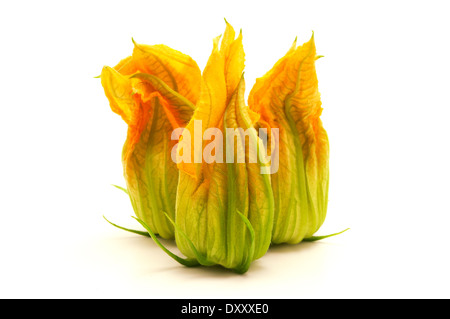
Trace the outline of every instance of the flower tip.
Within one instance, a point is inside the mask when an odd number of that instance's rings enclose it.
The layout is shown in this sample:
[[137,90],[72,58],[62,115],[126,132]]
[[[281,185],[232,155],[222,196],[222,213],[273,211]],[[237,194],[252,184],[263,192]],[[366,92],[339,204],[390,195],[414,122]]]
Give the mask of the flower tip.
[[213,52],[216,51],[220,50],[219,49],[219,44],[221,37],[222,39],[222,34],[220,34],[220,35],[213,39]]
[[97,76],[93,77],[96,78],[101,78],[102,74],[104,74],[104,72],[106,72],[110,71],[110,67],[108,66],[103,66],[102,69],[101,74]]
[[295,50],[297,46],[297,41],[298,37],[296,36],[291,46],[290,51]]
[[132,42],[136,48],[139,48],[139,43],[138,45],[132,36],[131,38]]

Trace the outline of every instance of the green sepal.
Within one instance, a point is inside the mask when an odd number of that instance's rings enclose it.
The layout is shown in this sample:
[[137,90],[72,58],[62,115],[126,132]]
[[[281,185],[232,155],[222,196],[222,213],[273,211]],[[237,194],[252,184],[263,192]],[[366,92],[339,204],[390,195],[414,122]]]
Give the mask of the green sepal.
[[232,270],[240,274],[247,272],[253,259],[254,254],[255,250],[255,233],[253,228],[248,218],[240,212],[238,210],[237,212],[242,219],[250,233],[250,246],[247,258],[240,266]]
[[115,187],[116,187],[116,188],[121,190],[127,194],[128,196],[129,194],[128,190],[120,186],[113,184],[111,185]]
[[126,228],[113,223],[110,221],[103,215],[103,217],[109,224],[113,225],[113,226],[126,231],[137,234],[142,236],[149,237],[151,236],[146,232],[137,230],[135,230]]
[[151,237],[158,246],[171,257],[178,262],[183,265],[189,267],[198,266],[199,262],[196,260],[192,259],[182,258],[176,255],[167,249],[158,239],[147,224],[139,218],[132,216],[135,219],[147,230]]
[[321,236],[313,236],[308,238],[304,238],[303,241],[306,242],[312,242],[320,240],[331,237],[341,234],[345,232],[351,228],[348,228],[340,232],[332,234]]
[[214,263],[207,260],[207,258],[200,253],[198,251],[193,243],[183,231],[176,224],[170,217],[167,213],[163,212],[166,216],[166,217],[172,224],[176,230],[177,231],[185,238],[199,263],[204,266],[210,266],[214,265]]

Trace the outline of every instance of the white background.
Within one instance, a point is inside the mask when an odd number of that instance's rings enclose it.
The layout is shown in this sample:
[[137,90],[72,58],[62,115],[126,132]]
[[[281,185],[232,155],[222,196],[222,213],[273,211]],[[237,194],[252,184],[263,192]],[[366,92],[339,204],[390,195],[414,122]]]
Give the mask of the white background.
[[[1,150],[0,165],[0,297],[7,298],[326,298],[449,298],[450,162],[449,142],[450,76],[449,7],[445,1],[203,1],[79,1],[71,3],[59,1],[1,2],[0,7],[1,62],[0,75],[0,128]],[[318,54],[326,56],[316,63],[324,111],[322,118],[330,138],[331,158],[328,218],[317,234],[327,234],[351,227],[347,233],[316,243],[274,247],[243,276],[218,268],[186,268],[173,261],[149,239],[115,229],[102,219],[103,214],[123,226],[138,228],[127,196],[109,184],[123,185],[121,151],[126,134],[126,124],[111,111],[97,75],[105,64],[112,66],[132,52],[131,36],[139,43],[152,44],[163,43],[192,56],[203,70],[212,47],[212,39],[224,31],[224,17],[238,30],[243,29],[248,93],[256,78],[263,75],[287,50],[297,35],[300,43],[306,42],[314,29]],[[176,252],[176,247],[168,241],[168,246]]]

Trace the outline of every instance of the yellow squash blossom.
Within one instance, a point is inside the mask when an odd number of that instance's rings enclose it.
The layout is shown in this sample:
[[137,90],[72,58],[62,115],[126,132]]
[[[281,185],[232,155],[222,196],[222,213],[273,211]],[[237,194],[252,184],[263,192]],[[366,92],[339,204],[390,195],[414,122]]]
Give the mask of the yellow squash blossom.
[[133,54],[114,67],[104,67],[101,74],[101,81],[112,110],[121,116],[128,125],[127,139],[123,148],[122,159],[128,192],[136,215],[150,227],[153,232],[164,238],[174,238],[174,228],[165,214],[175,219],[175,206],[178,177],[178,170],[171,158],[171,150],[176,141],[170,140],[173,129],[185,126],[192,116],[200,91],[200,71],[195,61],[188,56],[163,45],[148,46],[135,43]]
[[[243,143],[242,132],[238,131],[232,150],[224,143],[225,152],[216,155],[215,163],[200,162],[195,164],[196,151],[192,145],[191,161],[179,163],[180,173],[177,195],[176,214],[175,218],[177,247],[188,258],[182,259],[163,249],[183,264],[221,265],[241,273],[247,271],[251,262],[265,254],[270,245],[273,220],[273,199],[269,176],[260,174],[261,162],[249,163],[250,154]],[[243,78],[244,60],[244,53],[242,45],[242,33],[235,40],[235,32],[228,22],[219,50],[219,38],[215,39],[213,50],[203,73],[200,98],[193,116],[185,130],[189,132],[191,137],[195,135],[195,125],[201,121],[200,131],[202,137],[211,127],[225,134],[227,128],[242,128],[251,140],[260,147],[258,151],[264,147],[259,139],[253,126],[258,116],[245,105],[244,95],[245,87]],[[228,163],[224,158],[240,152],[245,152],[246,160],[242,163]],[[203,140],[200,150],[202,157],[209,142]]]
[[279,171],[271,175],[275,206],[274,225],[272,243],[298,243],[303,240],[314,239],[313,235],[323,223],[327,212],[329,172],[329,146],[327,134],[322,125],[320,117],[322,111],[315,66],[315,62],[317,58],[313,36],[309,41],[303,45],[297,47],[295,43],[283,58],[281,58],[267,74],[257,80],[249,96],[249,107],[261,115],[259,126],[266,127],[275,127],[279,129]]
[[[224,142],[224,156],[246,152],[246,159],[244,163],[229,163],[224,157],[223,164],[216,159],[216,163],[180,163],[180,177],[176,216],[176,222],[180,230],[176,235],[177,245],[181,252],[190,258],[196,258],[201,262],[221,265],[244,273],[252,261],[264,255],[270,245],[273,216],[273,203],[269,177],[260,173],[260,163],[249,163],[249,154],[242,144],[241,136],[239,135],[233,150]],[[251,139],[258,143],[257,131],[252,127],[257,116],[245,105],[244,94],[245,86],[242,74],[244,67],[244,54],[241,34],[235,39],[234,29],[228,23],[219,51],[217,38],[214,44],[214,48],[203,74],[201,95],[193,118],[186,128],[194,136],[195,120],[202,120],[202,136],[208,128],[216,128],[223,132],[226,141],[227,128],[248,130]],[[205,142],[203,142],[202,153],[205,148]],[[191,241],[196,248],[192,248]]]

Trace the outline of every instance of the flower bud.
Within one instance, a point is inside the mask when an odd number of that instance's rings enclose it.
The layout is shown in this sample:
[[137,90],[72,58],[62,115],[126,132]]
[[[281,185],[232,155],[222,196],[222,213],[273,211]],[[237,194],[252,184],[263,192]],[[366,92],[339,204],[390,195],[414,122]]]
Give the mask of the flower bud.
[[185,126],[191,118],[198,98],[200,87],[200,71],[196,63],[189,57],[164,45],[148,46],[135,44],[133,55],[123,60],[114,68],[104,67],[101,76],[101,81],[112,110],[121,116],[128,125],[127,139],[123,148],[122,159],[126,184],[133,208],[137,217],[145,222],[153,232],[164,238],[174,238],[174,227],[166,217],[165,213],[173,219],[175,215],[176,190],[178,181],[178,170],[171,158],[171,149],[176,143],[170,139],[173,129]]
[[295,43],[285,56],[279,60],[267,74],[257,80],[249,96],[249,107],[261,115],[259,126],[264,127],[275,127],[279,129],[279,160],[280,166],[278,172],[271,175],[271,179],[275,205],[274,224],[272,239],[272,243],[298,243],[305,239],[312,239],[314,234],[323,223],[327,212],[329,171],[329,146],[327,134],[322,125],[320,118],[322,112],[320,96],[315,68],[316,52],[314,36],[308,42],[298,48]]
[[[228,24],[219,51],[217,38],[214,44],[214,48],[203,74],[203,80],[200,98],[193,116],[185,130],[190,132],[190,136],[200,136],[196,131],[196,123],[203,136],[200,148],[196,149],[195,145],[191,145],[193,163],[179,163],[180,175],[177,195],[176,220],[176,243],[181,252],[189,258],[196,259],[202,264],[210,265],[217,264],[233,269],[238,272],[245,272],[252,261],[264,255],[270,245],[273,216],[273,199],[269,176],[261,174],[260,169],[262,164],[258,161],[250,162],[251,155],[262,150],[263,146],[253,126],[258,116],[246,107],[244,96],[245,86],[242,74],[244,66],[244,56],[241,33],[235,40],[233,28]],[[208,144],[204,137],[211,131],[215,139]],[[195,155],[201,151],[203,158],[202,163],[195,163]],[[206,160],[212,156],[216,157],[213,162]],[[238,156],[243,156],[243,161],[237,161]]]

